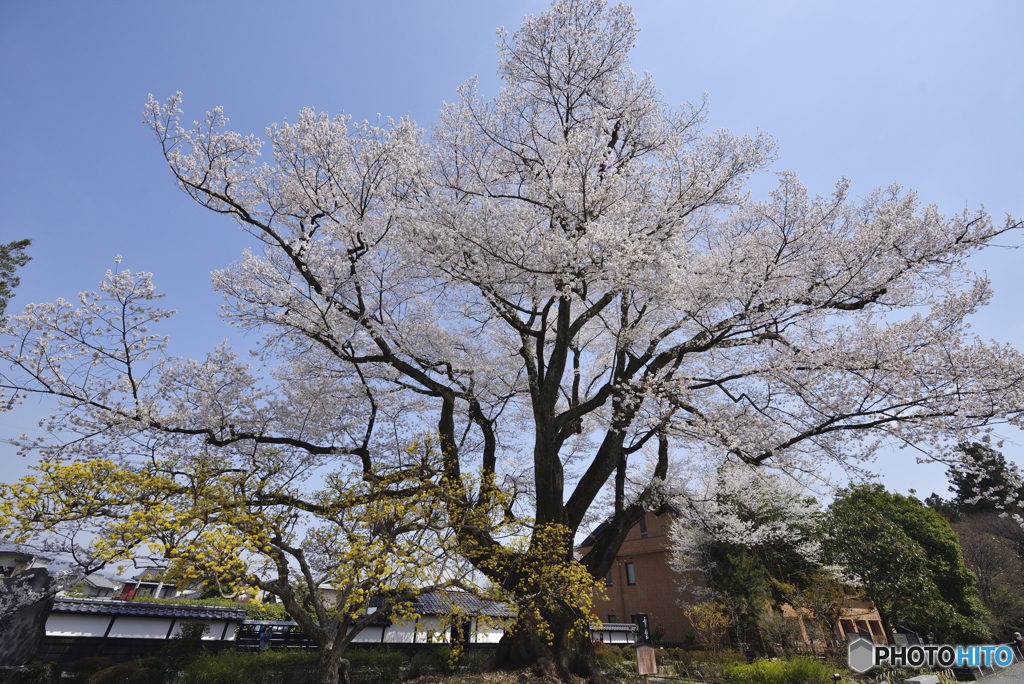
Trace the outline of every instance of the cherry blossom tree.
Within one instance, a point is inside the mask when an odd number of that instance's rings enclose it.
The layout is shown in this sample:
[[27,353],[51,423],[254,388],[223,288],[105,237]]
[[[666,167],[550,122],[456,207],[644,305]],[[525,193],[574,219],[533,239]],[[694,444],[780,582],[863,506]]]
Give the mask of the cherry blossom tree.
[[669,532],[671,564],[685,593],[697,598],[697,606],[716,605],[727,613],[736,639],[742,643],[760,638],[762,648],[780,639],[767,639],[764,633],[780,621],[772,609],[781,609],[781,604],[798,605],[805,593],[818,584],[827,584],[835,573],[833,568],[823,568],[820,539],[822,516],[820,506],[802,483],[782,473],[742,463],[727,463],[676,497],[678,515],[673,519]]
[[693,490],[677,496],[679,514],[673,519],[669,536],[672,541],[677,572],[684,573],[692,568],[688,565],[700,555],[698,548],[708,540],[729,544],[765,549],[764,560],[768,566],[780,549],[786,549],[788,554],[812,565],[821,563],[819,533],[821,506],[801,482],[769,469],[727,462]]
[[[131,562],[149,567],[171,564],[182,584],[203,580],[273,594],[319,649],[322,684],[349,683],[347,647],[369,623],[359,612],[373,599],[383,615],[413,620],[411,599],[421,592],[454,589],[482,595],[471,569],[455,550],[457,530],[466,525],[495,534],[501,526],[474,514],[454,519],[445,503],[454,490],[445,480],[436,438],[373,438],[377,402],[367,386],[338,377],[333,405],[355,404],[350,415],[360,434],[339,416],[317,417],[326,407],[318,401],[304,407],[288,397],[303,383],[283,366],[274,369],[282,386],[264,389],[269,383],[222,346],[202,362],[170,358],[164,353],[168,340],[149,330],[174,313],[154,306],[157,295],[149,273],[108,272],[98,291],[81,294],[78,301],[28,306],[24,313],[6,320],[3,354],[12,365],[3,376],[16,401],[23,390],[56,396],[56,412],[41,422],[47,436],[14,440],[25,454],[37,450],[42,460],[28,477],[0,486],[0,539],[62,556],[71,566],[41,591],[16,582],[0,591],[0,617],[45,600],[106,565]],[[305,422],[325,444],[315,449],[299,426]],[[346,433],[348,448],[331,448],[328,439]]]
[[[968,257],[1021,224],[1010,218],[997,225],[982,209],[945,217],[896,185],[851,199],[845,178],[828,196],[813,196],[788,171],[765,200],[744,194],[744,180],[774,160],[771,138],[706,130],[706,103],[670,107],[648,74],[633,73],[628,56],[639,32],[629,7],[592,0],[563,0],[498,40],[498,73],[504,85],[493,99],[482,98],[472,80],[460,89],[428,137],[410,120],[361,122],[308,111],[267,131],[271,160],[261,162],[262,141],[230,131],[221,108],[183,127],[180,95],[147,104],[146,115],[179,187],[196,202],[230,219],[254,238],[254,248],[212,280],[227,299],[227,320],[265,333],[257,357],[273,369],[265,382],[224,348],[202,364],[156,360],[164,342],[139,324],[124,330],[125,348],[91,347],[87,335],[65,345],[62,325],[91,326],[65,303],[29,310],[13,323],[18,342],[3,353],[15,367],[1,381],[9,391],[54,393],[66,400],[51,422],[62,438],[31,446],[63,457],[96,449],[97,436],[125,451],[140,435],[157,433],[221,448],[231,444],[273,445],[299,458],[351,458],[369,476],[381,443],[427,428],[439,435],[446,479],[461,495],[448,501],[454,520],[478,513],[531,521],[533,543],[516,551],[481,526],[463,525],[458,532],[461,552],[497,585],[522,600],[547,594],[535,571],[537,557],[602,578],[631,525],[665,500],[671,454],[817,473],[830,462],[852,468],[887,444],[909,445],[934,458],[1002,422],[1020,423],[1024,364],[1017,350],[970,335],[966,319],[991,297],[989,282],[968,270]],[[594,676],[588,641],[570,636],[583,614],[568,595],[520,613],[520,625],[500,645],[498,665],[536,664],[546,672]],[[591,553],[575,562],[571,539],[583,524],[608,514],[611,524]],[[60,325],[45,334],[31,321],[64,316]]]

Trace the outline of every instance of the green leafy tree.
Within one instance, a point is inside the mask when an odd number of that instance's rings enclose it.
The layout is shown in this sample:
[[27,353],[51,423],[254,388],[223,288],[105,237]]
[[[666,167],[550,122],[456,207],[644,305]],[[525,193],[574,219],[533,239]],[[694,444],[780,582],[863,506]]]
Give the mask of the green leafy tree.
[[963,519],[963,514],[961,510],[951,502],[944,499],[938,494],[933,493],[924,499],[924,505],[936,512],[951,523],[955,523]]
[[894,621],[918,621],[923,596],[932,601],[938,600],[937,588],[930,579],[923,550],[894,523],[873,511],[852,511],[844,505],[829,521],[827,552],[832,561],[843,568],[862,588],[866,598],[872,602],[878,611],[885,635],[891,635]]
[[755,554],[742,545],[719,542],[713,542],[706,551],[706,568],[705,578],[715,592],[731,619],[734,637],[741,643],[757,643],[759,636],[758,627],[769,608],[771,599],[771,587],[764,567]]
[[0,244],[0,317],[2,317],[9,301],[13,296],[13,291],[21,281],[15,274],[16,269],[27,264],[32,259],[24,251],[31,244],[31,240],[26,239],[5,244]]
[[865,595],[877,607],[886,634],[891,636],[893,623],[898,622],[917,631],[934,635],[941,640],[972,643],[986,640],[991,637],[985,623],[987,616],[979,599],[974,575],[964,564],[957,536],[944,518],[915,498],[889,492],[881,485],[862,485],[843,490],[829,509],[824,544],[825,557],[861,583]]
[[975,575],[981,600],[989,615],[989,625],[995,637],[1004,641],[1024,626],[1024,610],[1022,570],[1024,566],[1024,531],[1018,521],[1006,515],[1024,513],[1020,503],[1024,493],[1020,475],[1012,463],[1008,463],[1001,453],[982,443],[960,444],[961,462],[948,468],[950,499],[946,500],[934,493],[924,503],[953,523],[960,540],[962,554],[966,565]]

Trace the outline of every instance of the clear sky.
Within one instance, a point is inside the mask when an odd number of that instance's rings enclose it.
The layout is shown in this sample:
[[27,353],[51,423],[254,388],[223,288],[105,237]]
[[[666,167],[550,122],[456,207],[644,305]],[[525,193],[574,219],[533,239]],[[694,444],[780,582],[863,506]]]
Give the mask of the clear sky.
[[[500,25],[514,31],[524,15],[547,8],[544,2],[392,2],[306,1],[52,2],[0,3],[0,242],[32,237],[31,256],[9,313],[32,301],[48,301],[94,287],[119,253],[130,270],[148,270],[179,314],[167,326],[175,355],[200,356],[225,337],[241,348],[248,343],[216,317],[221,298],[210,289],[209,273],[235,259],[249,242],[230,223],[193,204],[173,183],[151,132],[140,121],[147,94],[163,99],[181,89],[187,117],[199,118],[205,110],[222,104],[236,131],[258,133],[307,106],[361,118],[408,115],[427,127],[461,82],[479,74],[483,94],[496,93],[494,31]],[[638,0],[633,7],[641,29],[632,68],[650,71],[670,103],[709,96],[712,128],[771,132],[781,147],[775,170],[795,170],[813,192],[827,194],[841,175],[852,179],[854,196],[897,181],[948,213],[983,204],[995,217],[1024,216],[1024,2],[948,2]],[[974,323],[977,334],[1024,348],[1020,298],[1024,285],[1020,251],[991,249],[974,263],[993,279],[996,297]],[[946,493],[944,470],[937,466],[918,466],[902,452],[876,466],[891,489]],[[30,432],[47,407],[33,401],[0,417],[0,436]],[[26,464],[0,444],[0,480],[22,475]],[[1024,435],[1005,430],[1007,456],[1024,464]],[[759,195],[773,182],[765,176],[750,186]]]

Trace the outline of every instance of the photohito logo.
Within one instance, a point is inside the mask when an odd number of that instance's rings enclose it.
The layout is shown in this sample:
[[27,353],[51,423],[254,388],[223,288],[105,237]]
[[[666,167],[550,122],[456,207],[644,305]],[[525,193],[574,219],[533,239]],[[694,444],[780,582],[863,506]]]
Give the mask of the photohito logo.
[[969,666],[1006,667],[1013,662],[1013,652],[1008,645],[988,646],[916,645],[908,646],[878,646],[860,636],[848,645],[848,663],[850,668],[860,674],[874,667],[887,663],[897,667],[920,667],[924,666],[945,668]]

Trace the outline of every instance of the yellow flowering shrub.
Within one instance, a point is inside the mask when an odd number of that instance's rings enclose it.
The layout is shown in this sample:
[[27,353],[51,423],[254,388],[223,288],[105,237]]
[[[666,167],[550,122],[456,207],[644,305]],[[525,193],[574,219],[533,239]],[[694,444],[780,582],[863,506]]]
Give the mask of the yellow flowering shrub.
[[139,462],[100,459],[39,463],[34,473],[10,485],[0,485],[0,527],[11,541],[24,542],[68,531],[91,536],[87,553],[110,564],[133,562],[166,565],[164,580],[178,585],[215,587],[221,596],[264,593],[276,595],[296,622],[318,643],[352,638],[363,627],[370,602],[399,621],[416,620],[412,601],[420,591],[451,587],[473,590],[468,563],[459,557],[454,533],[446,518],[435,443],[428,436],[407,445],[397,463],[368,473],[353,468],[322,471],[273,448],[225,458],[206,453],[180,454]]

